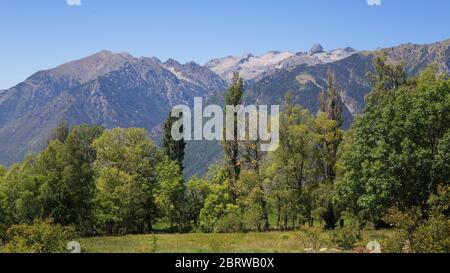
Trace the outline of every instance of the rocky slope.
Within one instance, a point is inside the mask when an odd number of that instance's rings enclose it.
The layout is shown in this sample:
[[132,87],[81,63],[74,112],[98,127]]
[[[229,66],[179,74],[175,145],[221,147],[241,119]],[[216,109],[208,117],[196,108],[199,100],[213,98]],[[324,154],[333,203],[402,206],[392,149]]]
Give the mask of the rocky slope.
[[[203,67],[193,62],[182,64],[174,60],[169,60],[163,63],[155,58],[136,58],[126,53],[114,54],[108,51],[103,51],[83,59],[65,64],[53,69],[38,72],[11,89],[0,91],[0,164],[7,165],[20,161],[26,153],[40,151],[51,130],[62,120],[66,120],[73,124],[85,123],[90,124],[100,124],[106,127],[142,127],[148,129],[157,141],[161,133],[161,124],[173,105],[181,103],[192,105],[194,96],[200,96],[211,102],[223,104],[223,95],[234,71],[240,72],[246,80],[246,91],[245,100],[252,103],[271,104],[281,104],[285,95],[289,91],[293,92],[295,101],[315,113],[319,110],[318,96],[321,89],[325,87],[328,73],[334,73],[345,105],[345,126],[349,126],[354,117],[364,109],[364,97],[370,92],[370,85],[366,73],[372,70],[373,54],[386,53],[392,61],[404,61],[409,75],[415,75],[427,66],[434,63],[443,71],[450,73],[450,40],[428,45],[407,44],[372,52],[358,52],[351,48],[326,51],[318,44],[308,52],[293,53],[287,52],[271,52],[258,56],[230,57],[212,60]],[[188,145],[186,159],[187,175],[204,172],[210,163],[220,159],[221,150],[218,143],[202,142],[193,142]]]
[[243,79],[252,82],[256,82],[268,75],[277,70],[281,70],[305,64],[308,65],[314,65],[333,62],[346,58],[356,52],[356,50],[350,48],[325,51],[320,44],[315,44],[309,52],[303,52],[293,53],[288,51],[284,52],[272,51],[259,56],[255,56],[251,54],[247,54],[241,57],[230,56],[228,57],[212,60],[204,65],[218,74],[225,80],[229,82],[232,80],[234,72],[239,72]]
[[[307,108],[313,113],[319,110],[318,96],[321,89],[327,86],[327,76],[330,72],[336,76],[337,84],[345,105],[347,127],[353,117],[360,113],[364,108],[364,98],[370,91],[370,83],[367,77],[367,72],[373,71],[373,59],[376,54],[386,54],[391,62],[404,62],[406,71],[412,77],[431,64],[436,64],[440,70],[446,73],[450,73],[450,39],[442,42],[426,45],[406,44],[391,48],[383,49],[372,52],[367,51],[357,52],[350,48],[331,52],[340,56],[349,55],[343,58],[337,56],[336,61],[322,61],[314,64],[304,63],[297,65],[291,65],[283,69],[277,69],[250,86],[247,94],[248,100],[266,104],[280,104],[287,90],[293,92],[295,101]],[[323,54],[325,52],[313,54],[312,56]],[[321,47],[315,50],[322,51]],[[343,51],[347,53],[338,53]]]
[[26,153],[40,151],[49,133],[60,121],[65,120],[72,124],[100,124],[106,127],[143,127],[156,132],[174,104],[192,104],[194,96],[206,97],[213,92],[226,90],[226,84],[219,76],[203,67],[193,64],[179,65],[173,73],[168,64],[164,64],[154,58],[135,58],[127,54],[114,54],[105,50],[84,59],[66,64],[51,70],[38,72],[22,83],[0,94],[0,163],[8,165],[21,160]]

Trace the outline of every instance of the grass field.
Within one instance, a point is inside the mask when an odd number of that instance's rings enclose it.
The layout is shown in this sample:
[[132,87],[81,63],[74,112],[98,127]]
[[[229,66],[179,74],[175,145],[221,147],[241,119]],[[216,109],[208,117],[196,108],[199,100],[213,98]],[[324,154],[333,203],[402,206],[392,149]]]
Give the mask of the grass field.
[[[315,228],[302,231],[259,233],[231,234],[205,234],[201,233],[183,234],[132,235],[121,237],[105,237],[87,238],[80,240],[83,252],[100,253],[301,253],[311,249],[318,251],[323,248],[327,248],[327,251],[333,251],[338,248],[332,241],[332,231],[324,231]],[[365,231],[359,244],[362,247],[372,240],[384,241],[393,235],[393,231],[380,230],[378,231]]]

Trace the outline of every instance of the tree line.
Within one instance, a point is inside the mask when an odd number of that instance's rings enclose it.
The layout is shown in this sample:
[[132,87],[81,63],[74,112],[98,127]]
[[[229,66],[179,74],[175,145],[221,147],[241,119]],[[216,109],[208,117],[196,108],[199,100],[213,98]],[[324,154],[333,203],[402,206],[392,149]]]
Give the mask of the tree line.
[[[4,240],[9,227],[19,224],[31,224],[36,220],[52,219],[54,223],[64,226],[72,226],[83,236],[133,234],[153,232],[155,223],[164,222],[173,231],[232,232],[282,230],[294,229],[304,225],[322,224],[327,230],[346,225],[346,219],[354,218],[362,225],[369,222],[379,227],[394,223],[393,211],[407,214],[412,209],[420,212],[420,221],[428,220],[436,209],[429,200],[450,186],[450,81],[431,66],[415,78],[407,78],[402,66],[389,64],[384,57],[377,57],[374,62],[375,72],[369,75],[373,87],[363,114],[358,116],[349,130],[343,131],[343,102],[334,76],[330,73],[327,86],[320,93],[320,113],[312,113],[293,102],[294,93],[287,94],[280,117],[280,147],[274,152],[264,152],[260,149],[261,141],[223,141],[224,163],[211,165],[209,172],[203,177],[194,177],[187,181],[183,178],[184,141],[175,141],[170,137],[174,118],[168,117],[164,125],[165,132],[161,149],[154,144],[146,130],[136,128],[107,130],[99,126],[80,125],[71,127],[63,122],[53,133],[45,150],[36,155],[29,155],[22,163],[6,168],[0,167],[0,235]],[[237,73],[225,97],[225,105],[242,105],[245,92],[242,80]],[[448,200],[441,212],[445,219],[449,219]],[[237,124],[233,124],[235,133],[237,139]]]

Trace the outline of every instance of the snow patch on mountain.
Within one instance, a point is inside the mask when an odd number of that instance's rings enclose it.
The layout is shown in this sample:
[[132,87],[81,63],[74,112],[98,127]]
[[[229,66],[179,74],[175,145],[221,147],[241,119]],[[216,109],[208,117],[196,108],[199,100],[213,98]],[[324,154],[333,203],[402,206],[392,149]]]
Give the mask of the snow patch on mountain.
[[284,60],[295,55],[294,53],[286,51],[287,52],[280,52],[272,51],[259,56],[255,56],[250,53],[240,57],[231,56],[219,59],[215,59],[209,62],[205,65],[224,79],[228,81],[232,80],[234,72],[240,72],[241,76],[244,80],[251,80],[256,78],[267,71],[274,69]]
[[304,52],[294,53],[287,51],[281,52],[273,51],[257,56],[251,54],[247,54],[239,57],[235,56],[229,56],[224,58],[216,59],[209,61],[204,65],[229,82],[233,79],[233,75],[235,72],[239,72],[242,78],[247,81],[259,79],[265,75],[277,69],[284,69],[301,65],[314,65],[339,61],[357,52],[357,51],[351,48],[340,49],[329,51],[324,51],[323,47],[319,44],[315,44],[309,52]]
[[163,66],[163,67],[170,71],[173,74],[180,80],[182,81],[186,81],[192,83],[194,82],[189,78],[183,75],[184,74],[180,71],[176,70],[176,68],[170,66],[164,65]]

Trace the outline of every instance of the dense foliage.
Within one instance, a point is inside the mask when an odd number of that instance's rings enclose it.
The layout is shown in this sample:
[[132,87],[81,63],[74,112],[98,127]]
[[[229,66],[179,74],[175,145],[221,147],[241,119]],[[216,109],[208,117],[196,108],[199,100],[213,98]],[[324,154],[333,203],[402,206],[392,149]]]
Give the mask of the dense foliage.
[[46,221],[36,220],[32,225],[14,225],[9,228],[6,234],[7,242],[8,242],[5,246],[3,251],[7,253],[68,253],[67,244],[77,236],[72,228],[65,228],[60,225],[54,224],[49,220]]
[[428,200],[431,195],[436,193],[439,185],[449,183],[450,171],[450,163],[449,159],[450,149],[450,81],[437,77],[429,70],[415,81],[390,92],[384,92],[379,95],[377,106],[369,106],[364,114],[355,121],[351,148],[344,155],[342,159],[342,175],[339,182],[337,199],[363,219],[375,222],[379,222],[392,206],[403,211],[415,206],[425,211],[429,208]]
[[[320,97],[321,112],[313,114],[293,103],[292,93],[286,97],[280,120],[280,145],[277,151],[268,153],[261,150],[261,140],[224,142],[225,157],[223,164],[212,165],[205,178],[194,177],[185,182],[183,176],[184,141],[177,143],[169,141],[171,118],[167,120],[163,148],[159,149],[144,129],[131,128],[106,130],[97,126],[78,125],[72,128],[63,122],[51,137],[45,150],[38,154],[28,156],[23,163],[14,165],[7,169],[0,166],[0,238],[11,250],[40,252],[60,250],[60,242],[66,239],[63,226],[71,226],[81,235],[112,235],[152,232],[155,224],[162,221],[172,231],[185,232],[195,230],[206,232],[228,232],[286,230],[319,223],[328,229],[340,228],[334,237],[335,243],[343,248],[352,248],[360,238],[360,229],[372,223],[379,226],[391,224],[405,232],[398,240],[403,245],[392,248],[402,251],[406,248],[414,252],[448,252],[449,221],[450,133],[450,81],[430,67],[415,79],[407,79],[400,66],[388,64],[382,57],[375,60],[376,75],[369,75],[373,83],[373,93],[367,98],[368,104],[363,114],[358,117],[349,131],[342,131],[342,100],[333,76],[329,77],[327,92],[323,91]],[[226,103],[236,105],[241,102],[243,94],[243,81],[237,74],[226,96]],[[55,237],[56,242],[49,247],[30,242],[40,232],[62,234]]]
[[450,186],[439,186],[436,194],[434,194],[428,199],[429,210],[426,216],[419,207],[411,207],[405,211],[401,211],[395,207],[391,209],[385,219],[391,224],[401,230],[401,232],[394,243],[394,248],[399,252],[403,251],[419,253],[450,253],[450,221],[449,217],[450,207]]

